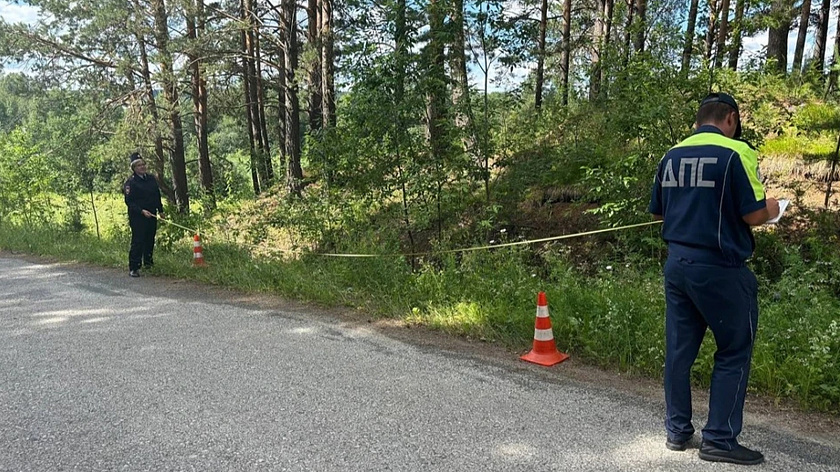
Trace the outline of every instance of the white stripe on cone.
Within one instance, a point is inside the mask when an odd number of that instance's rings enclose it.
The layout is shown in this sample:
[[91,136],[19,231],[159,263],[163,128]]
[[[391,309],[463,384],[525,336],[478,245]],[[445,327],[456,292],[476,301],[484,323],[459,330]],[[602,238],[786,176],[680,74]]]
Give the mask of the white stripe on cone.
[[194,247],[201,247],[201,245],[199,241],[194,241]]
[[547,306],[538,306],[537,309],[536,316],[540,318],[547,318],[549,317],[549,313],[548,308]]
[[551,341],[554,339],[552,329],[535,329],[534,340],[539,341]]

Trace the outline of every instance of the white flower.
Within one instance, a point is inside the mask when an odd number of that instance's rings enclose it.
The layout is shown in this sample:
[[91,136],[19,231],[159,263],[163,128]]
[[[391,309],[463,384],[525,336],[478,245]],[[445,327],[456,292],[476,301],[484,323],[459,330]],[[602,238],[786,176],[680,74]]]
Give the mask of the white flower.
[[606,265],[606,270],[612,271],[611,270],[614,268],[610,265],[608,265],[607,267]]
[[504,228],[500,230],[500,233],[506,233],[506,228],[505,230]]

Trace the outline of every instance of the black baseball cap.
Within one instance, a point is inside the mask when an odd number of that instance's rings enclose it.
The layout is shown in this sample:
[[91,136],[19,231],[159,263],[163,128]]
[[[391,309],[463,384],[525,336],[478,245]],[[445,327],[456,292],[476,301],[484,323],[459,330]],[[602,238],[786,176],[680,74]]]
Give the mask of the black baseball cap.
[[701,108],[706,105],[712,103],[723,103],[733,108],[738,114],[738,121],[734,136],[735,139],[740,138],[742,131],[740,116],[740,112],[736,100],[729,94],[722,92],[708,94],[700,103]]

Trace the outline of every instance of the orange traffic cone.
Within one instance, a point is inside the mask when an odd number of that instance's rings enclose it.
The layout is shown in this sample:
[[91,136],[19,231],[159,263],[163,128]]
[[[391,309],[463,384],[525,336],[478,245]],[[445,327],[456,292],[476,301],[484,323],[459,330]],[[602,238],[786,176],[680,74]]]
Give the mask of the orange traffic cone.
[[202,266],[206,265],[202,252],[202,248],[199,235],[197,233],[194,237],[194,244],[193,242],[194,250],[194,255],[193,266]]
[[550,366],[565,361],[570,357],[566,354],[558,351],[554,342],[553,333],[549,316],[546,296],[544,292],[539,292],[538,297],[535,327],[535,332],[532,351],[520,357],[523,360],[545,366]]

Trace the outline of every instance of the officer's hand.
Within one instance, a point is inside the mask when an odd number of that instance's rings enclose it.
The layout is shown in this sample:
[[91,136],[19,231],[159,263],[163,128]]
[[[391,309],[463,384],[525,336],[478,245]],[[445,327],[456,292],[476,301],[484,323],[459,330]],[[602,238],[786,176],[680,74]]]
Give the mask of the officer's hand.
[[779,215],[780,209],[777,199],[773,198],[766,198],[766,207],[768,211],[769,217],[768,215],[768,220],[774,219]]
[[141,210],[142,215],[147,218],[152,218],[153,216],[153,214],[147,210],[143,209],[144,210]]

